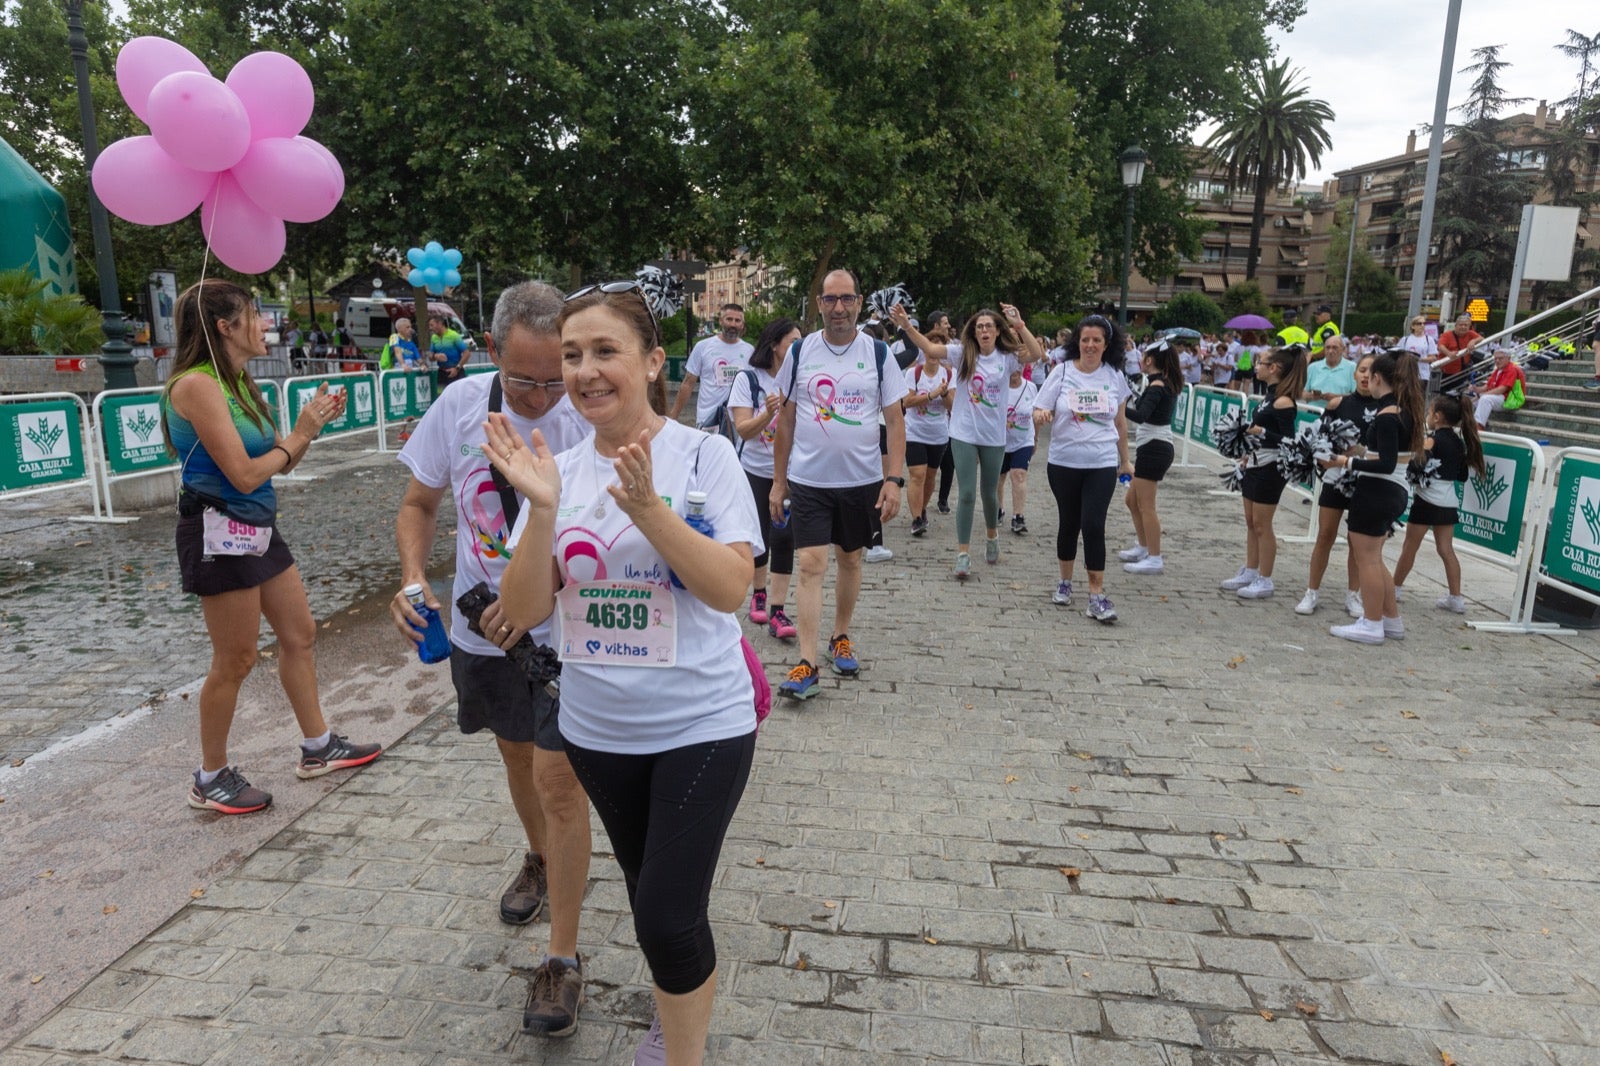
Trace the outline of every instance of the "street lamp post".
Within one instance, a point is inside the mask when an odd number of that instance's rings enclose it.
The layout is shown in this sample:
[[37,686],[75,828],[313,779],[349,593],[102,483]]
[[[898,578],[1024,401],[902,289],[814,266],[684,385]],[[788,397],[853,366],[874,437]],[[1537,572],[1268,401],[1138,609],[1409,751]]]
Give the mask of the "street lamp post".
[[1137,189],[1142,182],[1148,155],[1135,144],[1124,150],[1119,157],[1122,181],[1127,191],[1125,217],[1120,299],[1118,315],[1120,327],[1125,331],[1128,324],[1129,285],[1131,265],[1133,224]]
[[1360,194],[1356,192],[1354,198],[1350,220],[1350,233],[1347,252],[1347,260],[1342,297],[1340,317],[1338,325],[1341,330],[1345,329],[1345,322],[1350,301],[1350,289],[1357,224],[1359,217],[1359,208]]
[[[101,362],[107,389],[137,387],[132,349],[125,339],[125,326],[120,304],[107,212],[95,192],[92,182],[88,182],[88,197],[105,341],[101,348]],[[83,144],[86,175],[91,172],[99,152],[89,77],[87,50],[88,44],[82,21],[83,0],[66,0],[69,35],[69,47],[73,63],[83,134]]]

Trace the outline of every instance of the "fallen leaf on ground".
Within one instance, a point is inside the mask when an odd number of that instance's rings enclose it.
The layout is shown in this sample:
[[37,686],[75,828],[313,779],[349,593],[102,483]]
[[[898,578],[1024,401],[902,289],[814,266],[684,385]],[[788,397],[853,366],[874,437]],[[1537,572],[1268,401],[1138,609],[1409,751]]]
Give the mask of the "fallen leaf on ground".
[[83,541],[78,541],[73,543],[73,547],[84,547],[91,546],[92,541],[85,540]]
[[1068,787],[1068,791],[1071,793],[1076,793],[1080,791],[1080,786],[1073,785]]
[[103,908],[103,915],[110,915],[118,912],[118,907],[115,905],[108,905]]
[[809,962],[805,955],[801,955],[797,961],[795,968],[802,971],[807,970],[809,966]]
[[197,899],[202,898],[205,894],[205,888],[196,888],[191,891],[190,896],[193,899]]
[[1226,841],[1228,838],[1227,834],[1223,833],[1213,834],[1213,839],[1217,841]]
[[925,936],[924,939],[925,943],[932,945],[936,945],[940,942],[938,939],[930,936]]
[[1332,771],[1336,773],[1341,773],[1345,772],[1345,768],[1341,766],[1332,767]]
[[765,857],[758,857],[754,860],[756,865],[760,866],[764,866],[765,862]]
[[39,984],[44,978],[43,974],[30,976],[30,984]]
[[1088,761],[1093,758],[1092,754],[1085,752],[1074,752],[1076,757],[1081,760]]
[[1004,779],[1004,783],[1009,784],[1016,782],[1018,779],[1016,775],[1012,774],[1007,774]]
[[1418,719],[1419,715],[1413,711],[1409,710],[1401,710],[1401,716],[1406,719]]
[[15,768],[24,765],[25,759],[23,758],[16,758],[11,761],[11,767]]
[[1446,1051],[1441,1050],[1440,1053],[1442,1066],[1457,1066],[1457,1062],[1451,1054]]
[[1080,877],[1082,873],[1080,868],[1069,866],[1063,866],[1058,868],[1060,872],[1070,880],[1074,880]]
[[1225,665],[1229,669],[1236,669],[1241,664],[1246,661],[1245,655],[1238,655],[1227,661]]
[[55,871],[52,869],[45,869],[39,876],[40,879],[48,879],[53,877]]
[[823,902],[823,907],[830,909],[836,909],[838,905],[836,901],[828,900]]
[[1303,790],[1298,787],[1289,787],[1284,790],[1291,795],[1303,795]]
[[1296,1009],[1303,1014],[1309,1016],[1313,1016],[1317,1014],[1319,1007],[1315,1004],[1303,1001],[1300,1001],[1295,1004]]
[[1262,1018],[1269,1022],[1274,1021],[1276,1016],[1270,1011],[1265,1009],[1262,1009],[1257,1012]]
[[1391,750],[1387,746],[1379,745],[1380,746],[1375,746],[1374,750],[1379,753],[1387,753]]

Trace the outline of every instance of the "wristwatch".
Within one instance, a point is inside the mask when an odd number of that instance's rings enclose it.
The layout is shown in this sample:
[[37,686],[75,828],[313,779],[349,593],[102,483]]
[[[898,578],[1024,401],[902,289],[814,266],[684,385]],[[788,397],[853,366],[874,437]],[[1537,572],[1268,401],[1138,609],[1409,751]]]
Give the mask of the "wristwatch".
[[886,476],[885,481],[896,484],[899,488],[904,489],[906,484],[905,478],[900,476]]

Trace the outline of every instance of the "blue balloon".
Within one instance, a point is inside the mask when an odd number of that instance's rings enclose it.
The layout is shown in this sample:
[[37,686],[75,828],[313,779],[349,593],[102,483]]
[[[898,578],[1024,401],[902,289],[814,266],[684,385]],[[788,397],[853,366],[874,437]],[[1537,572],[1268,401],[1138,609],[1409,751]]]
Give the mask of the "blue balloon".
[[458,249],[452,248],[443,251],[443,265],[449,268],[458,268],[462,261],[462,255]]
[[444,250],[441,244],[436,241],[428,241],[425,246],[425,251],[428,255],[430,259],[435,258],[443,254]]
[[412,247],[407,251],[407,259],[412,266],[419,268],[425,266],[425,254],[422,248]]
[[438,267],[430,266],[423,269],[422,273],[429,288],[436,289],[441,284],[443,277],[442,272]]
[[444,285],[448,287],[460,286],[462,279],[460,273],[454,269],[446,269],[444,272]]
[[422,287],[425,285],[424,271],[415,268],[409,271],[407,278],[409,283],[413,288]]

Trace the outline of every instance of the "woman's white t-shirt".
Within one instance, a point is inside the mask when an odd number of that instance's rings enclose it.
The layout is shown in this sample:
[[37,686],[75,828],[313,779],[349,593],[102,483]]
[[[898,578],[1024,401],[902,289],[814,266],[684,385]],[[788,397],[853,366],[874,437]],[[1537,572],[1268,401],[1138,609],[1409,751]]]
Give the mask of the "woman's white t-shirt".
[[1031,420],[1038,388],[1033,382],[1024,380],[1017,388],[1008,388],[1006,417],[1007,433],[1005,448],[1008,453],[1034,446],[1036,439],[1036,428]]
[[[907,441],[928,445],[944,445],[949,440],[949,393],[922,406],[905,408],[905,431]],[[909,396],[927,396],[953,381],[952,370],[942,363],[938,371],[930,375],[924,366],[912,366],[903,372]]]
[[1103,363],[1089,374],[1079,370],[1077,362],[1067,362],[1053,370],[1040,390],[1035,402],[1036,409],[1054,412],[1048,460],[1051,465],[1080,469],[1099,469],[1118,466],[1118,430],[1114,419],[1131,393],[1125,374]]
[[[953,385],[949,438],[981,446],[1003,447],[1006,439],[1005,412],[1005,396],[1011,374],[1022,366],[1016,355],[997,348],[989,354],[977,356],[973,376],[966,381],[957,380]],[[947,360],[958,376],[962,365],[963,344],[947,344]]]
[[[762,407],[765,397],[780,392],[777,380],[768,370],[752,367],[747,367],[740,371],[732,386],[728,402],[729,410],[743,408],[755,411]],[[772,479],[774,471],[774,453],[775,429],[781,409],[756,436],[742,442],[739,457],[742,468],[755,476]],[[758,396],[752,395],[750,377],[755,376]]]
[[1399,341],[1397,346],[1417,356],[1419,377],[1423,381],[1429,381],[1431,374],[1431,365],[1427,359],[1437,354],[1437,344],[1425,334],[1420,336],[1408,334]]
[[[735,615],[716,610],[670,582],[668,564],[605,490],[619,481],[611,459],[597,453],[592,436],[555,459],[562,480],[552,548],[562,584],[613,579],[650,584],[670,592],[677,617],[676,665],[663,668],[566,662],[562,671],[559,724],[562,736],[580,747],[621,754],[648,754],[697,743],[743,736],[755,729],[754,688],[740,647],[741,627]],[[719,543],[748,543],[755,555],[763,549],[755,503],[730,441],[668,420],[651,442],[652,480],[663,500],[679,515],[684,515],[688,490],[707,493],[706,516]],[[513,549],[527,526],[530,510],[525,503],[511,539]],[[559,650],[562,635],[558,621],[555,636]]]

